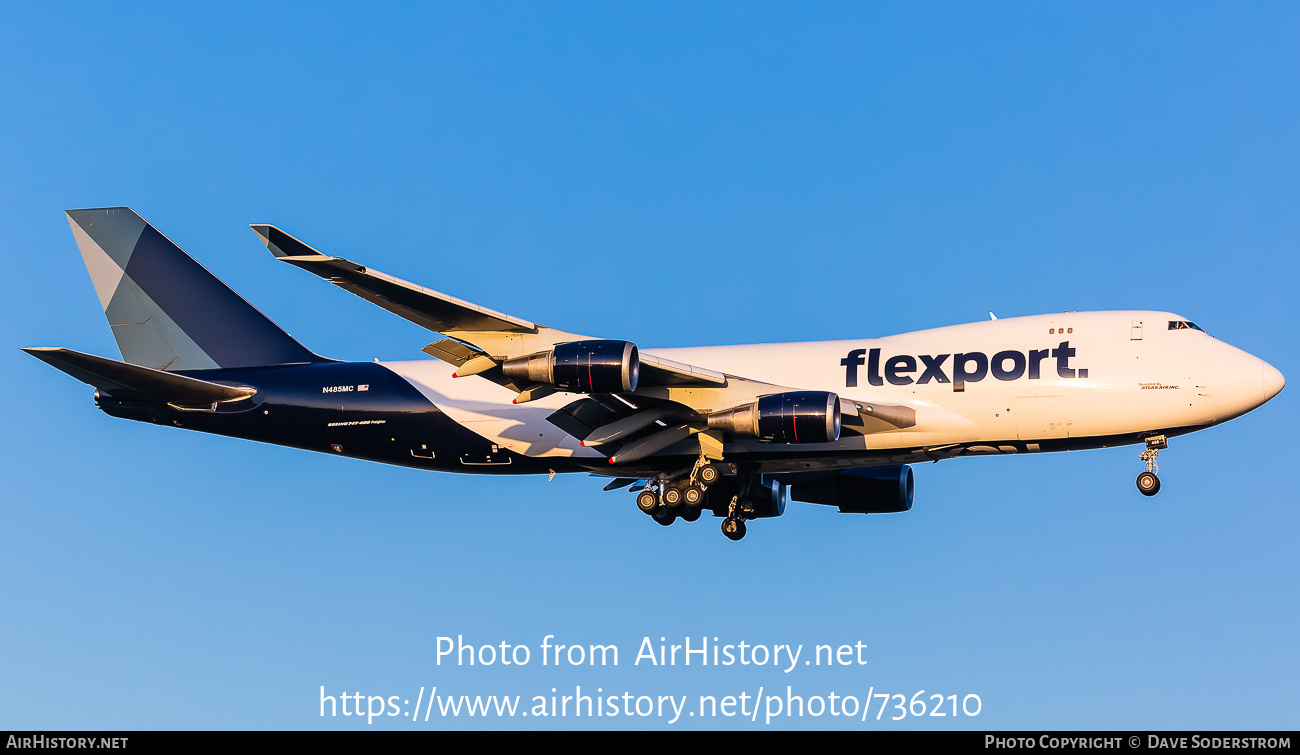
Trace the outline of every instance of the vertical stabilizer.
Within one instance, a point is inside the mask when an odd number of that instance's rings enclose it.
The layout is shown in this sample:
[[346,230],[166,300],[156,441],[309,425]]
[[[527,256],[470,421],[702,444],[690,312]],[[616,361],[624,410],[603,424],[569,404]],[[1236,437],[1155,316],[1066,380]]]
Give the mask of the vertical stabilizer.
[[67,210],[68,221],[125,362],[163,370],[193,370],[328,361],[314,355],[128,207]]

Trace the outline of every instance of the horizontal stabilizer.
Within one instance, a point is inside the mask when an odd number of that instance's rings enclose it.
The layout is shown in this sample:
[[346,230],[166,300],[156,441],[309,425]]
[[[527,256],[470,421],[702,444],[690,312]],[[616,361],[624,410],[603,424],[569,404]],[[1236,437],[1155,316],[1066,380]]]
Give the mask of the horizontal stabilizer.
[[220,384],[61,348],[25,348],[24,351],[81,381],[112,394],[117,398],[135,397],[156,400],[178,405],[191,406],[220,403],[249,397],[257,392],[255,388]]

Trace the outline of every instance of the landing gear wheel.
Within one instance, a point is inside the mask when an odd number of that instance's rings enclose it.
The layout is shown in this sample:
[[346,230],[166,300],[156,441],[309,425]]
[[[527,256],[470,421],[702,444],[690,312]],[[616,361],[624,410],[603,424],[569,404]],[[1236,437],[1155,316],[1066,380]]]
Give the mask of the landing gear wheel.
[[700,486],[694,485],[686,486],[682,491],[682,498],[687,507],[696,508],[700,506],[704,497],[704,490]]
[[685,508],[679,515],[681,519],[688,522],[692,522],[696,521],[700,518],[702,511],[700,508]]
[[649,490],[644,490],[638,494],[636,501],[637,507],[643,512],[651,515],[658,506],[658,498],[656,494]]
[[659,524],[663,526],[668,526],[674,523],[677,518],[677,514],[673,511],[665,507],[660,507],[652,514],[652,518]]
[[1156,461],[1160,450],[1168,448],[1167,438],[1162,435],[1145,438],[1146,449],[1138,457],[1146,463],[1147,470],[1137,477],[1136,484],[1142,494],[1149,497],[1157,494],[1160,489],[1160,482],[1157,476],[1158,468]]
[[664,504],[669,507],[676,507],[682,503],[682,492],[680,488],[673,486],[665,489],[663,496]]
[[738,541],[744,537],[746,533],[746,526],[744,520],[728,517],[723,520],[721,527],[724,536],[733,541]]
[[745,499],[747,500],[741,500],[738,505],[741,512],[748,517],[752,517],[756,511],[755,507],[752,501]]
[[697,473],[697,479],[702,486],[706,487],[713,484],[721,477],[721,473],[717,466],[709,464],[700,467]]

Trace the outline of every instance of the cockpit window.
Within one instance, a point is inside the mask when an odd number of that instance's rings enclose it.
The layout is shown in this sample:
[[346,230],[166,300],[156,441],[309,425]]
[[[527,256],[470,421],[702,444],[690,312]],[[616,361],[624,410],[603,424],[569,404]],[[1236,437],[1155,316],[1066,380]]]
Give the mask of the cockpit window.
[[1191,329],[1203,332],[1206,332],[1194,323],[1190,321],[1182,320],[1168,321],[1168,330],[1187,329]]

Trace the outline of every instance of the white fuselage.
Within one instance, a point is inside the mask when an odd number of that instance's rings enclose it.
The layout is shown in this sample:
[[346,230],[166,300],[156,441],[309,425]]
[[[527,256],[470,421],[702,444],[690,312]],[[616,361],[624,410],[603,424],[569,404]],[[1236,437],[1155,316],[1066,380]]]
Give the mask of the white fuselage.
[[[916,410],[916,426],[860,434],[844,433],[836,443],[797,447],[742,440],[728,445],[728,451],[789,455],[792,450],[844,458],[831,466],[847,466],[873,456],[876,464],[965,454],[1069,449],[1140,442],[1145,435],[1183,433],[1230,419],[1259,406],[1283,388],[1282,374],[1265,362],[1193,328],[1182,316],[1150,310],[1066,313],[991,320],[872,339],[660,349],[645,353],[747,379],[750,393],[764,393],[752,380],[772,385],[772,390],[827,390],[848,399],[908,406]],[[408,380],[448,416],[501,446],[532,457],[601,457],[545,420],[548,415],[578,397],[563,392],[530,403],[514,405],[515,393],[481,378],[451,378],[453,369],[441,361],[382,363]],[[749,397],[725,388],[653,388],[643,393],[676,401],[705,412],[722,410]]]

